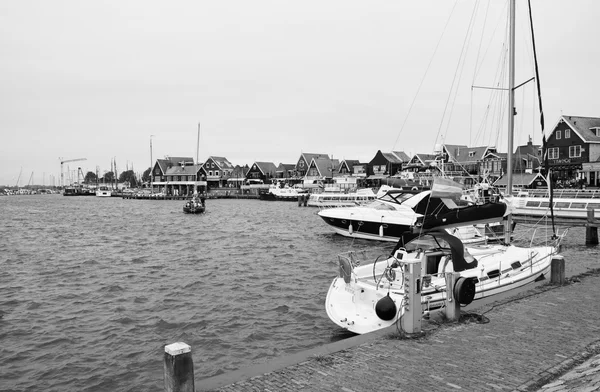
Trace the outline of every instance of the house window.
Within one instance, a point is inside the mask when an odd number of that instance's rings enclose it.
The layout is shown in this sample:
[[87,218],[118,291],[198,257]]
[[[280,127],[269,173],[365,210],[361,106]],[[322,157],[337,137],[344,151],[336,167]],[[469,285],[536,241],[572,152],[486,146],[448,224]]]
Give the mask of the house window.
[[561,131],[559,130],[557,131],[556,132],[555,139],[557,140],[561,139]]
[[475,152],[474,151],[470,151],[472,152],[469,152],[469,157],[474,157],[475,156]]
[[548,151],[548,159],[558,159],[559,157],[559,150],[556,146],[555,148],[549,148]]
[[581,146],[577,145],[573,146],[570,146],[569,149],[569,158],[577,158],[581,157]]
[[211,171],[209,171],[209,176],[212,176],[213,174],[213,172]]
[[215,176],[219,176],[219,171],[217,171],[219,170],[215,171]]
[[571,138],[570,137],[570,129],[566,129],[565,132],[565,139]]

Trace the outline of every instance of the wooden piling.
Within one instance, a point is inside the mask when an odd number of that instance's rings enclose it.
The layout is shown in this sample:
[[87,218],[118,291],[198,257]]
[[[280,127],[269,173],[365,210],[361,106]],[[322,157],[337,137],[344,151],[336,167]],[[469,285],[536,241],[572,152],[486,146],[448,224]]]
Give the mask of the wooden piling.
[[555,255],[551,261],[551,284],[555,284],[560,285],[564,284],[565,278],[565,261],[563,256],[559,255]]
[[445,273],[446,287],[445,311],[447,320],[454,322],[459,320],[460,316],[460,303],[454,297],[454,286],[461,275],[455,272],[453,273]]
[[598,245],[599,241],[598,240],[598,227],[600,224],[595,218],[595,212],[593,208],[588,208],[587,212],[586,235],[586,245]]
[[165,392],[195,392],[194,379],[193,362],[190,346],[183,342],[178,342],[165,346],[164,363],[164,376]]

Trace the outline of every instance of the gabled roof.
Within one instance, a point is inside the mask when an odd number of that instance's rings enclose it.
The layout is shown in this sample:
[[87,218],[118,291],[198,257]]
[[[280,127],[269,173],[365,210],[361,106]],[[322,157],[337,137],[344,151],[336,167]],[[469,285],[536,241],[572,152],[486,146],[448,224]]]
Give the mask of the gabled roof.
[[193,158],[187,157],[166,157],[163,159],[157,159],[156,162],[159,166],[163,174],[166,174],[168,168],[175,166],[181,166],[181,162],[185,162],[186,165],[193,165],[194,163]]
[[211,156],[207,159],[209,159],[213,160],[221,170],[233,170],[233,166],[225,157]]
[[277,168],[273,162],[255,162],[254,165],[256,165],[263,175],[267,175],[268,174],[273,175],[277,172]]
[[600,143],[600,136],[596,136],[595,132],[590,129],[591,128],[600,127],[600,118],[592,117],[569,116],[563,115],[559,120],[552,131],[553,134],[561,120],[565,122],[584,142],[589,143]]
[[314,159],[321,158],[325,158],[329,159],[329,157],[327,154],[313,153],[302,153],[301,156],[303,156],[306,162],[310,165],[310,162]]
[[393,151],[392,153],[403,163],[409,162],[411,158],[404,152],[402,151]]
[[[528,186],[532,184],[537,178],[544,178],[540,173],[531,173],[533,174],[525,173],[522,174],[514,173],[512,174],[513,185],[518,186]],[[493,186],[507,186],[508,180],[508,176],[505,175],[494,182]]]
[[445,144],[444,143],[443,148],[448,156],[448,161],[453,162],[457,162],[457,156],[459,156],[464,153],[462,152],[468,149],[469,148],[465,145],[453,145]]
[[165,175],[196,175],[199,170],[202,166],[203,165],[188,165],[184,166],[178,165],[173,165],[166,170]]
[[481,147],[467,147],[455,146],[453,153],[454,157],[452,161],[456,163],[460,163],[473,162],[482,160],[489,150],[495,150],[495,148],[491,148],[487,146]]
[[339,165],[338,160],[334,160],[327,158],[315,158],[310,162],[309,167],[315,166],[321,177],[332,177],[334,172]]
[[404,161],[393,152],[382,152],[382,154],[386,159],[387,161],[391,163],[395,163],[400,164],[404,162],[408,162],[408,160],[406,161]]
[[341,161],[339,166],[337,167],[341,168],[344,164],[350,170],[355,166],[360,165],[360,161],[358,160],[357,160],[346,159]]

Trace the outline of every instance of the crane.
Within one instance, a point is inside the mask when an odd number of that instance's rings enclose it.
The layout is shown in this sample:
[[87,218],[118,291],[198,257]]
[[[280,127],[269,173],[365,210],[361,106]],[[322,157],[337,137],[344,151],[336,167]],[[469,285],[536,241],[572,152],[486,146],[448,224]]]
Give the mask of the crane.
[[64,187],[64,183],[63,166],[64,163],[87,160],[87,158],[81,158],[65,160],[61,157],[59,157],[59,158],[61,165],[61,187]]

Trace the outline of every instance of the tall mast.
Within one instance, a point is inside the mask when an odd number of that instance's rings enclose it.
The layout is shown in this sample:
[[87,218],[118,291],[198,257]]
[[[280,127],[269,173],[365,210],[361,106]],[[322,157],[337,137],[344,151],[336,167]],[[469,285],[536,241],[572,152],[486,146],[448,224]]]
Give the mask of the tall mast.
[[[510,0],[509,15],[509,71],[508,90],[509,94],[508,111],[508,140],[507,163],[507,186],[506,193],[509,197],[512,196],[513,187],[512,168],[513,164],[514,122],[515,109],[514,104],[515,67],[515,0]],[[510,213],[507,218],[505,233],[505,241],[510,243],[512,227],[512,218]]]
[[153,191],[153,168],[152,149],[152,136],[154,135],[150,135],[150,159],[151,163],[150,168],[150,186],[151,194]]

